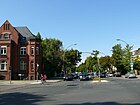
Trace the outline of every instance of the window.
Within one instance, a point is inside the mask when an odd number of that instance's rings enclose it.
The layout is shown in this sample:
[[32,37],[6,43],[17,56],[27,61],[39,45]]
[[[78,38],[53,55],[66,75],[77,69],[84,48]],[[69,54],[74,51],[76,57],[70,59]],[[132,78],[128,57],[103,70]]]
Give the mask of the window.
[[9,39],[9,35],[7,33],[5,34],[4,35],[4,39]]
[[34,71],[34,63],[35,62],[31,61],[31,71]]
[[26,47],[21,47],[20,50],[20,55],[26,55]]
[[7,70],[7,61],[0,61],[0,68],[1,72],[2,70],[5,71]]
[[2,39],[2,34],[0,34],[0,39]]
[[34,47],[31,47],[31,55],[34,55]]
[[36,55],[39,55],[39,47],[36,47]]
[[4,24],[3,30],[4,29],[5,30],[9,30],[10,28],[10,24]]
[[10,34],[10,39],[12,39],[12,34]]
[[24,70],[25,72],[26,68],[26,62],[24,61],[20,61],[20,70]]
[[1,45],[0,50],[1,55],[6,55],[7,51],[7,47],[6,46],[2,46]]

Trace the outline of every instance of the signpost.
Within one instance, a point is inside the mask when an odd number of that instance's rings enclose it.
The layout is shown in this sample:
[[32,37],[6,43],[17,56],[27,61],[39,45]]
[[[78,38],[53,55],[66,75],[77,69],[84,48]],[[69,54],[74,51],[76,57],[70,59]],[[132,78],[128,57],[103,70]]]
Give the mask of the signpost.
[[10,65],[9,69],[10,73],[10,85],[12,82],[11,83],[12,76],[12,69]]

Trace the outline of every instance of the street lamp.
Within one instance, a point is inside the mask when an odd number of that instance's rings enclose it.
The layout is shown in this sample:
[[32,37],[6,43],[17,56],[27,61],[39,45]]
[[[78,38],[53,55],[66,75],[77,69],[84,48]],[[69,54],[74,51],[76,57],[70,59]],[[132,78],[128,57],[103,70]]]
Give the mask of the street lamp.
[[38,81],[38,74],[39,64],[37,62],[36,66],[37,78],[36,76],[37,79],[37,83]]
[[[132,72],[133,70],[133,66],[132,55],[130,55],[130,66]],[[115,39],[118,41],[124,42],[125,43],[127,47],[129,47],[129,45],[126,41],[119,39]],[[130,54],[131,52],[131,51],[130,52],[128,48],[127,50],[129,51]],[[133,47],[133,46],[132,45],[132,47]],[[131,50],[131,49],[130,49],[130,50]]]
[[[64,62],[65,58],[65,53],[66,53],[64,49],[63,57],[63,61],[62,72],[63,70],[65,75],[66,73]],[[76,45],[78,44],[72,44],[67,47],[66,46],[66,50],[72,46]]]

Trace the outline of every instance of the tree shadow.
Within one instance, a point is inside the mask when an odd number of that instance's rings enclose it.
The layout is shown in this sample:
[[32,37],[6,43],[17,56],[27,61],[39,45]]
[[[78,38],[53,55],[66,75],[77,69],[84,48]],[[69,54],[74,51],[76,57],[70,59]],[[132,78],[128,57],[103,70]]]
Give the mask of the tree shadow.
[[0,105],[37,105],[37,102],[39,102],[44,100],[45,96],[41,96],[25,93],[16,92],[14,93],[8,93],[0,94]]
[[140,105],[140,103],[131,103],[133,104],[128,103],[124,103],[110,102],[98,102],[94,103],[82,103],[76,104],[78,103],[68,104],[58,104],[61,105]]

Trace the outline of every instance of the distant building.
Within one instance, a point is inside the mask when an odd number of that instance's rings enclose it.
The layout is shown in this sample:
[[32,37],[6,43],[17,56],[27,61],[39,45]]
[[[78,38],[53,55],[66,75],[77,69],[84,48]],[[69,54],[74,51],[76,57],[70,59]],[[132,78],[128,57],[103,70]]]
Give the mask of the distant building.
[[6,20],[2,26],[0,28],[0,79],[8,80],[11,79],[15,80],[18,79],[25,79],[34,80],[38,78],[38,72],[41,72],[42,64],[41,40],[32,34],[30,30],[26,27],[14,27]]
[[134,61],[136,58],[139,62],[140,60],[140,49],[139,47],[137,51],[136,49],[133,53],[133,57]]

